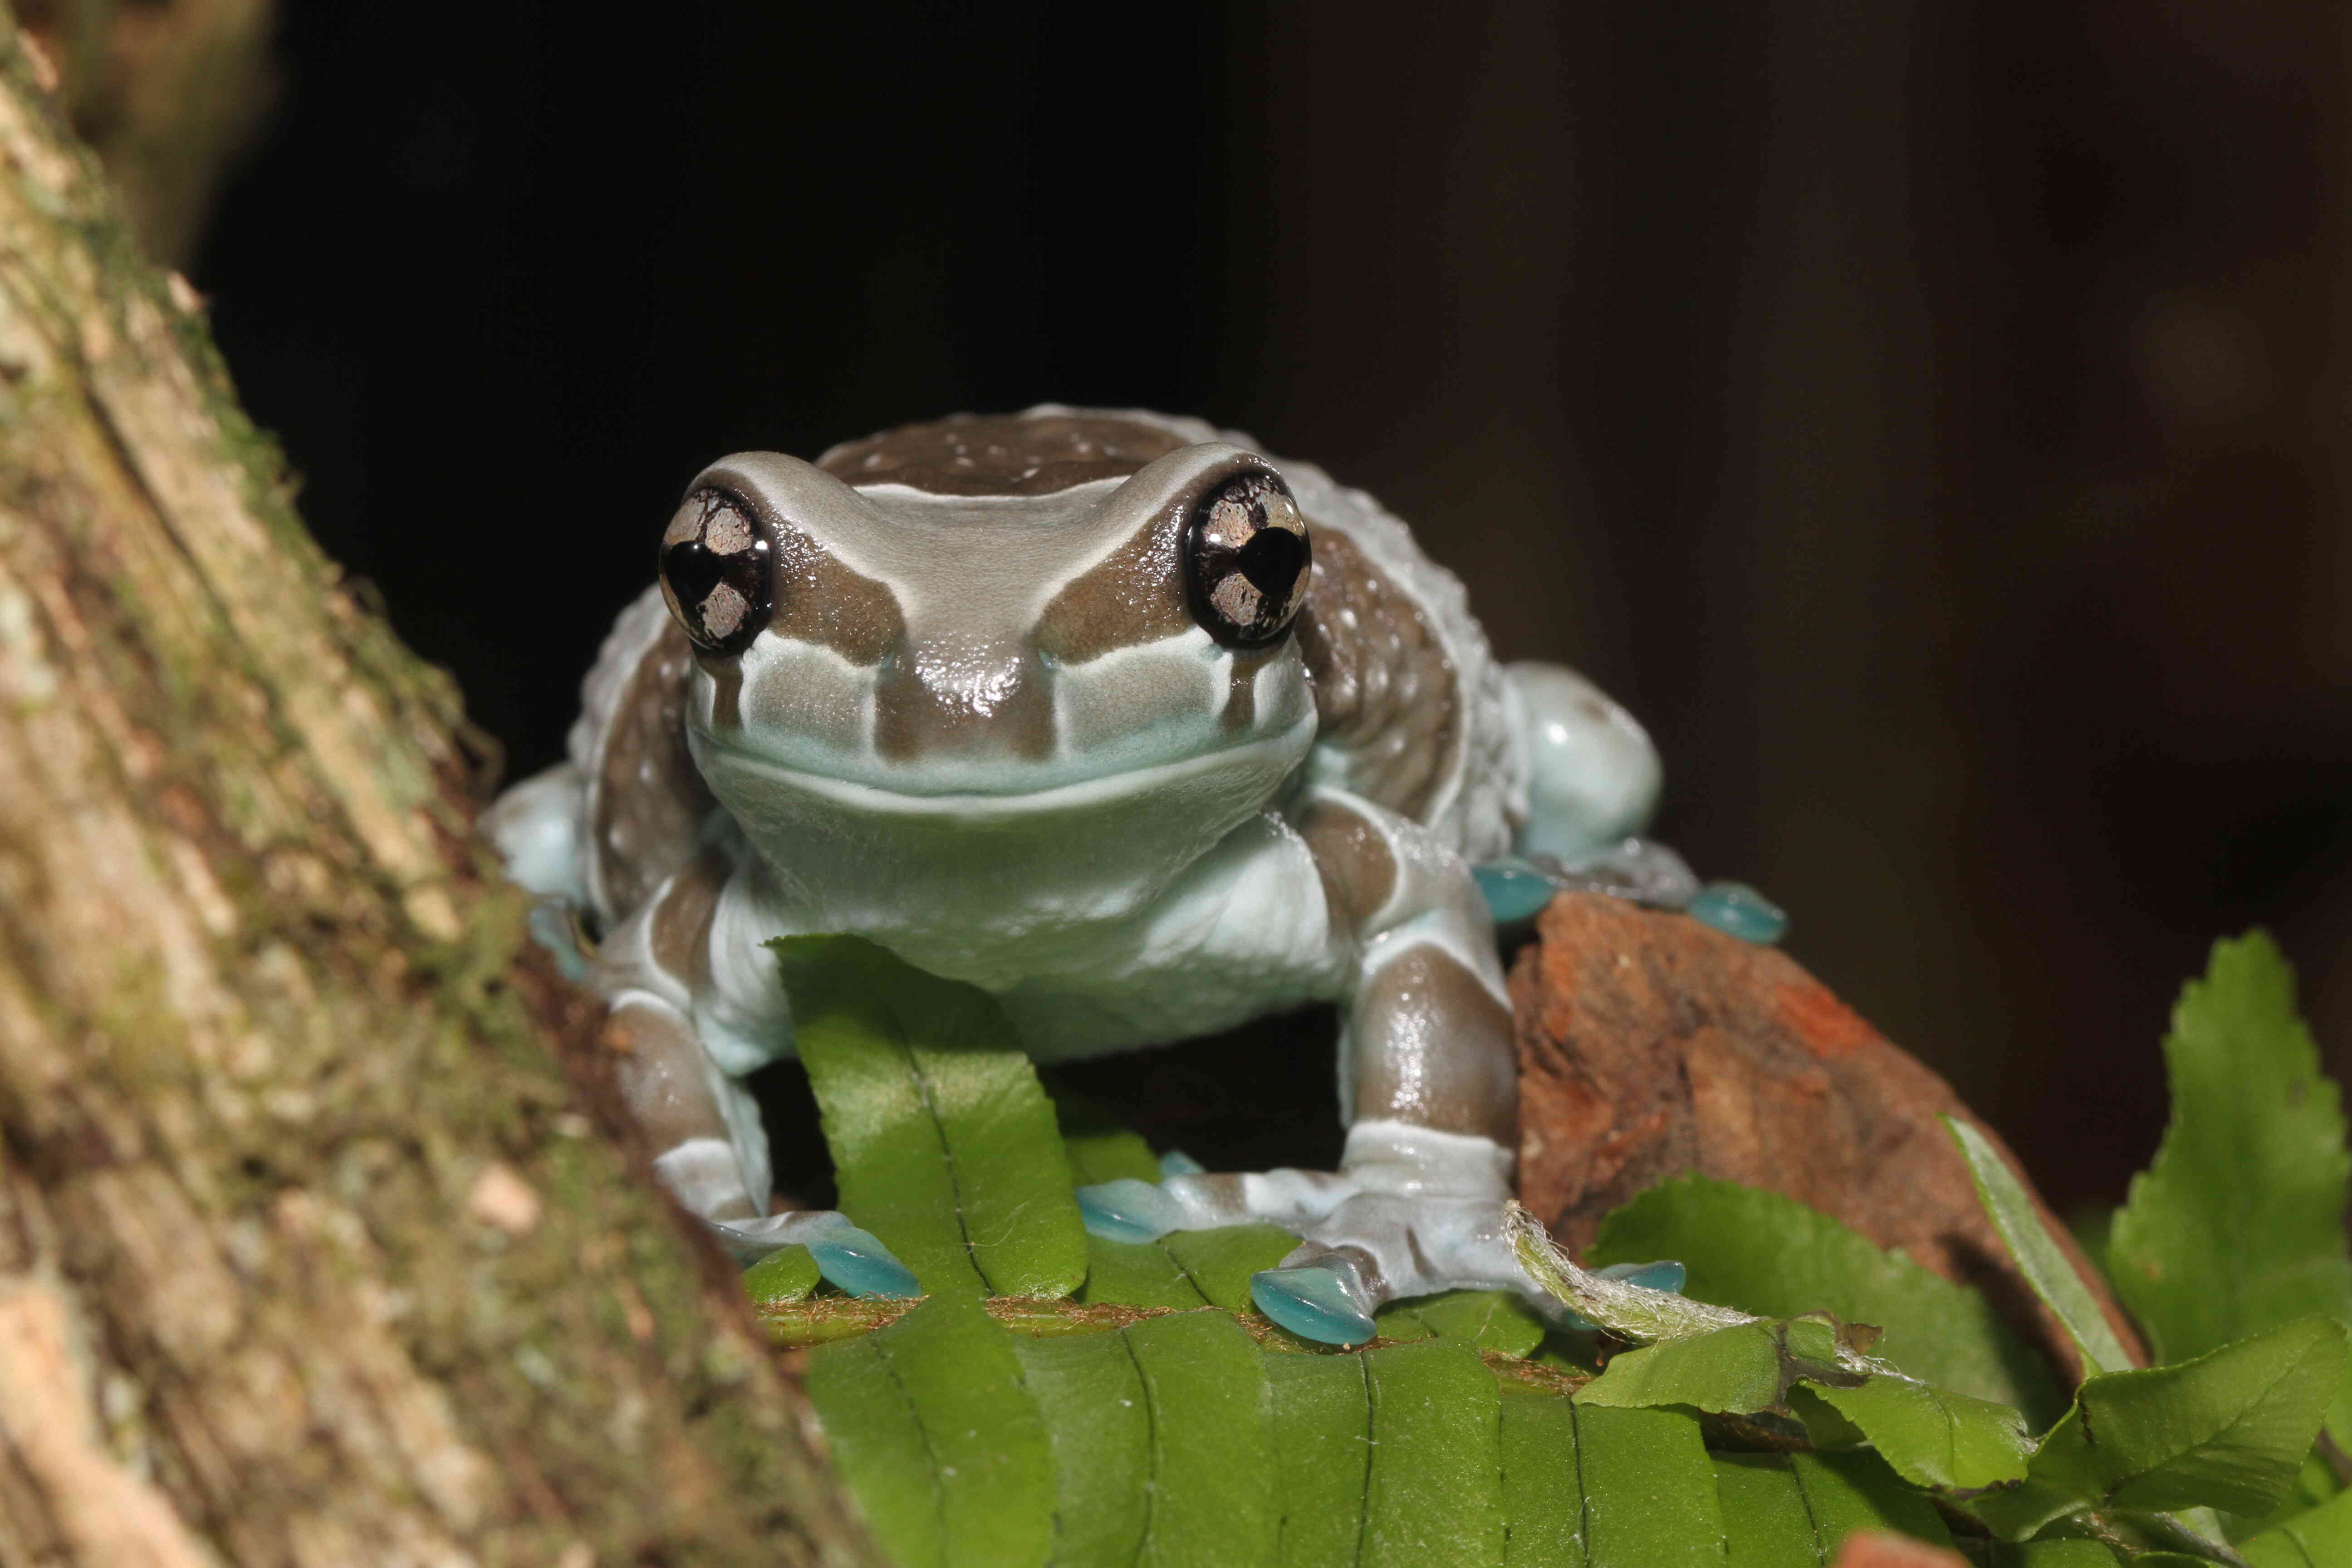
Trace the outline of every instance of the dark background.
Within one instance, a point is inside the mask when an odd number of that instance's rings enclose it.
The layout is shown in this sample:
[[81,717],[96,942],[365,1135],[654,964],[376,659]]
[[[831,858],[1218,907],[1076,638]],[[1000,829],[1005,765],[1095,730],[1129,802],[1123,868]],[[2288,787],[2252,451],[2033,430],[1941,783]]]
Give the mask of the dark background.
[[509,0],[432,26],[404,5],[294,3],[282,24],[275,117],[225,190],[192,271],[250,408],[305,477],[302,509],[329,551],[379,586],[402,633],[457,675],[518,775],[557,756],[580,676],[615,609],[651,576],[654,540],[685,479],[713,456],[751,446],[803,453],[902,420],[1051,399],[1197,411],[1376,491],[1465,580],[1502,653],[1579,664],[1643,716],[1668,762],[1664,834],[1708,874],[1752,879],[1793,912],[1790,949],[2011,1131],[2058,1203],[2117,1196],[2161,1125],[2158,1042],[2174,989],[2215,934],[2266,922],[2302,964],[2310,1011],[2339,1071],[2352,1040],[2352,451],[2350,7],[2145,0],[1455,5],[1416,12],[1329,1],[1187,7],[671,5],[622,27],[542,0]]

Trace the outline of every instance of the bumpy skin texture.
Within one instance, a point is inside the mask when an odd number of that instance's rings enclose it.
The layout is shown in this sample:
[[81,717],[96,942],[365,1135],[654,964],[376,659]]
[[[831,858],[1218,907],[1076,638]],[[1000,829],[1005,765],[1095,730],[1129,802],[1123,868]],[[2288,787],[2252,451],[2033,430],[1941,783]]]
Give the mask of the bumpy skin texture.
[[1119,1222],[1153,1229],[1270,1218],[1310,1238],[1295,1262],[1332,1268],[1354,1304],[1470,1282],[1520,1284],[1498,1228],[1517,1131],[1508,999],[1469,863],[1507,852],[1527,824],[1530,783],[1561,750],[1530,752],[1530,701],[1494,662],[1456,581],[1423,557],[1402,523],[1309,465],[1260,458],[1245,437],[1184,418],[1049,408],[906,427],[834,449],[815,466],[764,452],[730,457],[699,475],[663,538],[664,584],[623,612],[586,683],[567,763],[508,792],[488,821],[518,881],[576,906],[594,942],[590,972],[635,1044],[631,1091],[673,1190],[750,1254],[810,1224],[768,1214],[768,1152],[742,1078],[792,1045],[791,1007],[763,942],[784,933],[853,931],[998,996],[1034,1057],[1058,1060],[1179,1038],[1316,999],[1341,1005],[1343,1170],[1171,1179]]

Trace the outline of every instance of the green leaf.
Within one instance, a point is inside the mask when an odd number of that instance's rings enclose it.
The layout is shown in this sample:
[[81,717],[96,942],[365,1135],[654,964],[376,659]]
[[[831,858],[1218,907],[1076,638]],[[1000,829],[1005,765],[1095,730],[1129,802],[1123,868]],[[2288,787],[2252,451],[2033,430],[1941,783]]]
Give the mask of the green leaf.
[[2352,1492],[2344,1492],[2325,1504],[2239,1543],[2237,1549],[2252,1568],[2336,1568],[2352,1562]]
[[1822,1559],[1804,1496],[1785,1455],[1732,1453],[1713,1455],[1719,1503],[1727,1530],[1727,1568],[1820,1568]]
[[[2184,987],[2164,1045],[2172,1106],[2170,1121],[2151,1168],[2134,1179],[2126,1206],[2115,1217],[2108,1262],[2116,1290],[2148,1335],[2158,1360],[2178,1362],[2313,1312],[2352,1323],[2352,1257],[2347,1257],[2344,1224],[2352,1164],[2337,1088],[2322,1074],[2317,1047],[2296,1012],[2293,970],[2267,936],[2258,932],[2216,944],[2205,977]],[[2352,1431],[2352,1408],[2339,1399],[2335,1427]]]
[[[2294,1481],[2281,1502],[2265,1515],[2232,1515],[2222,1522],[2226,1535],[2232,1540],[2252,1537],[2326,1504],[2346,1491],[2326,1458],[2317,1451],[2305,1455]],[[2335,1408],[2342,1406],[2344,1391],[2339,1383]]]
[[1725,1530],[1711,1463],[1706,1453],[1696,1417],[1679,1411],[1580,1406],[1576,1413],[1577,1447],[1583,1489],[1588,1568],[1721,1568],[1727,1558]]
[[1794,1454],[1790,1457],[1790,1467],[1800,1483],[1824,1562],[1833,1562],[1848,1534],[1864,1530],[1895,1532],[1941,1546],[1951,1545],[1950,1534],[1934,1506],[1924,1494],[1907,1488],[1880,1456],[1852,1451],[1836,1454]]
[[1460,1340],[1478,1350],[1523,1358],[1531,1354],[1546,1335],[1546,1323],[1517,1294],[1504,1291],[1463,1289],[1392,1303],[1375,1315],[1380,1336],[1403,1342],[1431,1337]]
[[1234,1311],[1254,1310],[1249,1280],[1255,1272],[1274,1268],[1299,1245],[1297,1237],[1270,1225],[1255,1224],[1168,1234],[1157,1243],[1173,1258],[1200,1294],[1212,1304]]
[[1682,1406],[1719,1414],[1749,1414],[1780,1405],[1787,1386],[1777,1324],[1760,1321],[1621,1352],[1612,1358],[1601,1375],[1575,1394],[1579,1405],[1620,1408]]
[[897,1568],[941,1568],[943,1550],[939,1479],[912,1405],[883,1358],[872,1334],[821,1346],[810,1354],[806,1389],[822,1421],[835,1468],[856,1495],[881,1548]]
[[1211,1563],[1241,1568],[1274,1563],[1279,1517],[1267,1385],[1258,1349],[1230,1314],[1216,1310],[1153,1318],[1122,1331],[1142,1375],[1150,1425],[1151,1460],[1147,1537],[1139,1563],[1150,1568],[1182,1568]]
[[2161,1512],[2199,1506],[2259,1515],[2284,1496],[2314,1439],[2346,1360],[2346,1331],[2331,1319],[2313,1316],[2186,1363],[2089,1379],[2078,1392],[2077,1405],[2044,1439],[2021,1488],[1977,1499],[1973,1510],[2000,1534],[2019,1540],[2056,1519],[2085,1508]]
[[1978,1129],[1948,1114],[1943,1120],[1968,1161],[1980,1200],[2033,1290],[2059,1318],[2091,1373],[2115,1372],[2129,1368],[2132,1363],[2085,1284],[2043,1220],[2037,1205],[2002,1155]]
[[2096,1542],[2085,1540],[2053,1540],[1996,1547],[1989,1560],[1991,1568],[2116,1568],[2119,1559],[2108,1547]]
[[1499,1443],[1502,1492],[1507,1532],[1504,1559],[1507,1568],[1585,1568],[1584,1517],[1575,1405],[1569,1398],[1507,1379],[1500,1384]]
[[2046,1426],[2066,1405],[2042,1355],[2010,1330],[1983,1294],[1938,1277],[1899,1253],[1886,1252],[1838,1221],[1781,1194],[1692,1174],[1648,1189],[1604,1218],[1584,1261],[1592,1268],[1665,1258],[1682,1260],[1689,1272],[1685,1296],[1777,1319],[1823,1310],[1848,1322],[1878,1324],[1885,1333],[1872,1353],[1919,1379],[1976,1398],[2017,1406]]
[[1159,1242],[1129,1243],[1087,1237],[1088,1272],[1078,1299],[1088,1304],[1117,1304],[1190,1310],[1208,1304],[1181,1266]]
[[805,1247],[790,1246],[768,1256],[743,1271],[742,1282],[748,1297],[755,1305],[802,1300],[810,1295],[822,1278],[815,1260]]
[[1360,1356],[1370,1391],[1372,1446],[1361,1559],[1364,1568],[1419,1568],[1433,1562],[1496,1563],[1503,1555],[1504,1526],[1500,1489],[1499,1395],[1496,1381],[1472,1349],[1440,1341],[1382,1348]]
[[1163,1175],[1158,1160],[1144,1139],[1118,1123],[1108,1111],[1087,1100],[1062,1094],[1054,1099],[1058,1124],[1076,1185],[1097,1184],[1118,1179],[1135,1179],[1156,1184]]
[[1836,1455],[1718,1454],[1714,1457],[1719,1497],[1728,1536],[1730,1568],[1816,1568],[1835,1561],[1846,1537],[1857,1530],[1898,1532],[1939,1546],[1949,1546],[1951,1537],[1925,1496],[1907,1488],[1875,1456],[1853,1453]]
[[1272,1400],[1274,1449],[1279,1471],[1281,1508],[1277,1560],[1282,1568],[1355,1568],[1361,1539],[1372,1452],[1370,1386],[1362,1356],[1268,1353],[1262,1360]]
[[[1023,1369],[1009,1335],[971,1300],[935,1297],[867,1338],[822,1348],[812,1354],[810,1390],[845,1476],[857,1489],[886,1545],[903,1563],[1041,1563],[1052,1548],[1055,1474],[1048,1430],[1024,1384]],[[907,1430],[908,1411],[917,1432],[911,1451]],[[915,1477],[927,1477],[929,1496],[920,1496]]]
[[[1874,1376],[1853,1387],[1805,1385],[1800,1392],[1825,1404],[1853,1426],[1894,1469],[1916,1485],[1972,1490],[2022,1479],[2027,1473],[2030,1449],[2023,1416],[2016,1410],[1902,1377]],[[1806,1405],[1797,1400],[1799,1411],[1815,1426]],[[1816,1428],[1817,1440],[1829,1440]]]
[[789,937],[772,942],[794,1010],[796,1047],[809,1072],[835,1166],[842,1210],[889,1247],[931,1293],[1062,1296],[1075,1289],[1086,1275],[1087,1250],[1055,1113],[994,1000],[976,988],[930,976],[862,938]]
[[1057,1568],[1126,1568],[1136,1561],[1145,1533],[1150,1470],[1150,1425],[1142,1379],[1124,1337],[1113,1331],[1040,1339],[1007,1336],[1048,1432],[1055,1475],[1054,1562]]

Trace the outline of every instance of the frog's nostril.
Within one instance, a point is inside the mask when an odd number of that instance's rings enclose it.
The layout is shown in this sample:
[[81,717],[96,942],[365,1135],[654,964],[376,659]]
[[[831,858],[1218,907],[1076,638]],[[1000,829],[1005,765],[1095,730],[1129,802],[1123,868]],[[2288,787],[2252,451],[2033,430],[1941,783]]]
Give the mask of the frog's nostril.
[[926,758],[1010,756],[1036,761],[1051,754],[1054,742],[1054,716],[1049,678],[1034,650],[931,642],[918,645],[887,663],[875,692],[877,746],[886,759],[902,763]]

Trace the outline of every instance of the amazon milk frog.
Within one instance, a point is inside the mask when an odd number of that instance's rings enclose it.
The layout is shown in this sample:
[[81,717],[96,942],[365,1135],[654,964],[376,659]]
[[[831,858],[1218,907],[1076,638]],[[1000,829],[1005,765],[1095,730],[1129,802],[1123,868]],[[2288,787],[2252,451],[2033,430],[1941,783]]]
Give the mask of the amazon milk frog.
[[905,427],[834,448],[814,464],[764,451],[729,456],[698,474],[659,536],[659,582],[622,613],[586,682],[566,762],[509,790],[487,822],[517,881],[575,907],[594,941],[590,973],[631,1042],[622,1084],[671,1191],[744,1257],[802,1241],[839,1284],[881,1293],[919,1288],[880,1245],[835,1214],[770,1214],[769,1152],[745,1076],[793,1047],[793,1007],[766,942],[781,934],[858,932],[924,969],[992,992],[1036,1060],[1055,1061],[1176,1040],[1319,999],[1341,1009],[1340,1110],[1349,1130],[1339,1171],[1184,1174],[1082,1191],[1089,1228],[1127,1238],[1263,1219],[1306,1239],[1254,1292],[1269,1315],[1316,1339],[1353,1343],[1387,1299],[1474,1284],[1542,1295],[1517,1269],[1499,1229],[1517,1142],[1515,1046],[1493,931],[1469,867],[1520,848],[1567,856],[1638,830],[1655,799],[1660,770],[1641,727],[1586,682],[1557,666],[1496,666],[1459,587],[1371,498],[1193,419],[1051,406]]

